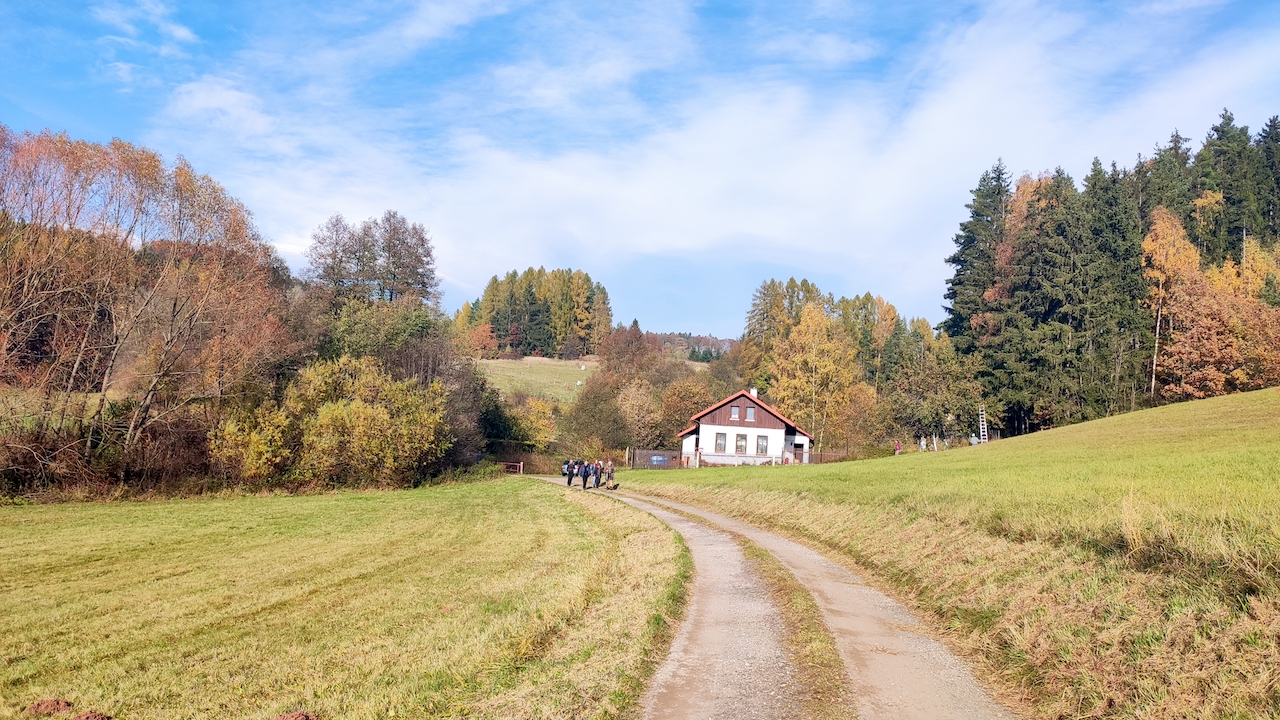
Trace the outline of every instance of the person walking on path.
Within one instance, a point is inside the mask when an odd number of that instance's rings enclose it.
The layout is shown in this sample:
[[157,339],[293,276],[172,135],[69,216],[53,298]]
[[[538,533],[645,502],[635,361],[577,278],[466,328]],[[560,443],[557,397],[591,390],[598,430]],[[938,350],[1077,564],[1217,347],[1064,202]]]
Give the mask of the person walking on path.
[[585,490],[587,489],[589,475],[590,473],[589,469],[589,464],[584,462],[579,468],[579,474],[582,484],[582,489]]

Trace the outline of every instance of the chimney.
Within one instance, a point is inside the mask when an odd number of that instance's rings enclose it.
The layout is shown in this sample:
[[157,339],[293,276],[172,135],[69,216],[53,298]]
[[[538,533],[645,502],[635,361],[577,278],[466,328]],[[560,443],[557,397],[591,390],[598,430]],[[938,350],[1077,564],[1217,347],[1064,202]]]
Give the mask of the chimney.
[[753,398],[757,397],[757,390],[754,386],[749,389],[750,394]]

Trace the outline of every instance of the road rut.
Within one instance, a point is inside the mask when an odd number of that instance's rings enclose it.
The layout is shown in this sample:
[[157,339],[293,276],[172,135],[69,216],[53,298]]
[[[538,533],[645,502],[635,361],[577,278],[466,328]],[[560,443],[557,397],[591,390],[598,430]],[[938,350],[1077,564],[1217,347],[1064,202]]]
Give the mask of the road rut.
[[[660,505],[701,518],[716,526],[745,536],[775,556],[812,594],[837,645],[851,680],[859,720],[980,720],[1016,717],[1010,710],[1002,707],[978,684],[967,667],[943,645],[916,630],[921,625],[902,605],[864,583],[856,574],[807,547],[737,520],[687,505],[630,493],[625,500],[643,509],[642,504]],[[667,514],[657,516],[671,524]],[[636,498],[646,501],[637,505]]]
[[737,542],[730,536],[633,496],[618,499],[657,517],[682,535],[690,549],[695,569],[686,616],[672,644],[669,655],[656,672],[642,701],[646,719],[721,719],[744,718],[776,720],[802,717],[794,690],[795,672],[787,657],[783,623],[765,582],[754,572]]

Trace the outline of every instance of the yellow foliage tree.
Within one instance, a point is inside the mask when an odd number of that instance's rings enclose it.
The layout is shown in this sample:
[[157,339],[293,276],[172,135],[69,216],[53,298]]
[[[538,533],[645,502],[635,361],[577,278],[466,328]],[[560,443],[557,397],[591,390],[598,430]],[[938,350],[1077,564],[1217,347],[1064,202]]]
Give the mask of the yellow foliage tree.
[[1242,298],[1261,298],[1269,276],[1273,278],[1280,276],[1280,246],[1272,252],[1264,250],[1256,240],[1250,237],[1245,239],[1243,246],[1243,262],[1239,266],[1232,259],[1228,259],[1221,268],[1211,267],[1204,272],[1210,285],[1215,291],[1229,294]]
[[661,441],[661,412],[654,400],[654,389],[647,380],[638,379],[631,382],[620,391],[617,401],[623,417],[636,447],[648,449],[656,448]]
[[788,337],[775,345],[773,368],[774,381],[771,392],[780,410],[802,424],[809,431],[813,433],[819,451],[823,448],[828,424],[852,403],[852,393],[859,376],[856,348],[846,333],[817,305],[811,303],[804,308],[799,322]]
[[1152,363],[1150,392],[1154,397],[1162,324],[1165,311],[1181,284],[1194,273],[1199,272],[1200,255],[1189,241],[1181,221],[1164,207],[1156,207],[1152,215],[1152,227],[1142,244],[1146,267],[1143,275],[1151,282],[1147,303],[1156,313],[1155,340]]
[[517,424],[519,437],[525,440],[535,452],[541,453],[546,451],[555,437],[556,429],[553,402],[541,397],[528,397],[523,403],[515,408],[513,413]]

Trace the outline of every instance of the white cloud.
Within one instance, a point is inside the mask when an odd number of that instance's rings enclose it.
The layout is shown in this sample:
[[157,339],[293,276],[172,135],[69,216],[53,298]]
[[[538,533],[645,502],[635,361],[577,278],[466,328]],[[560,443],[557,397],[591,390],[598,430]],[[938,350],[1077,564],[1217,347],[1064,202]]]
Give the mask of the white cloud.
[[178,86],[164,112],[168,119],[176,122],[197,124],[208,129],[214,129],[240,139],[241,144],[253,137],[261,137],[272,133],[276,126],[275,120],[263,111],[261,98],[240,89],[231,79],[218,77],[206,77]]
[[[1244,119],[1274,114],[1279,106],[1280,32],[1273,28],[1217,39],[1187,56],[1163,27],[1103,24],[1045,5],[998,4],[972,23],[946,29],[918,57],[897,59],[907,69],[890,81],[848,80],[820,87],[781,77],[767,81],[711,74],[695,79],[698,91],[669,107],[641,103],[628,86],[640,72],[689,62],[695,53],[678,7],[648,32],[672,39],[674,50],[607,42],[613,29],[564,40],[570,47],[494,68],[477,89],[497,96],[476,100],[466,119],[516,108],[549,108],[558,122],[583,124],[624,111],[651,119],[650,130],[626,139],[554,150],[535,147],[474,122],[456,124],[444,135],[420,137],[406,131],[403,118],[372,108],[338,105],[309,95],[256,87],[240,76],[210,76],[180,87],[154,129],[162,147],[179,147],[256,210],[265,230],[296,258],[312,229],[334,211],[359,219],[394,207],[433,229],[440,265],[457,295],[473,296],[492,273],[528,265],[568,263],[636,284],[623,269],[648,257],[703,269],[712,280],[750,288],[763,277],[717,277],[717,257],[759,273],[762,262],[779,271],[829,277],[827,289],[843,295],[870,290],[896,303],[907,313],[938,319],[950,241],[977,176],[1001,155],[1015,173],[1061,165],[1079,176],[1094,155],[1126,163],[1179,126],[1187,135],[1204,131],[1224,104]],[[741,313],[693,327],[676,315],[648,316],[642,291],[617,305],[619,316],[638,316],[646,326],[734,333]],[[452,17],[478,17],[477,2]]]
[[195,33],[185,26],[170,20],[173,9],[156,0],[140,0],[132,4],[125,4],[118,2],[107,2],[92,6],[89,11],[94,18],[123,32],[130,37],[138,37],[142,31],[139,26],[143,24],[151,26],[168,41],[179,43],[193,43],[199,40]]
[[1186,11],[1217,7],[1228,3],[1232,0],[1156,0],[1139,7],[1139,12],[1158,13],[1182,13]]
[[780,36],[767,41],[760,46],[760,53],[767,57],[782,58],[834,67],[867,60],[876,56],[878,52],[873,43],[864,41],[855,42],[834,34],[826,33],[810,33],[808,34],[789,34]]

